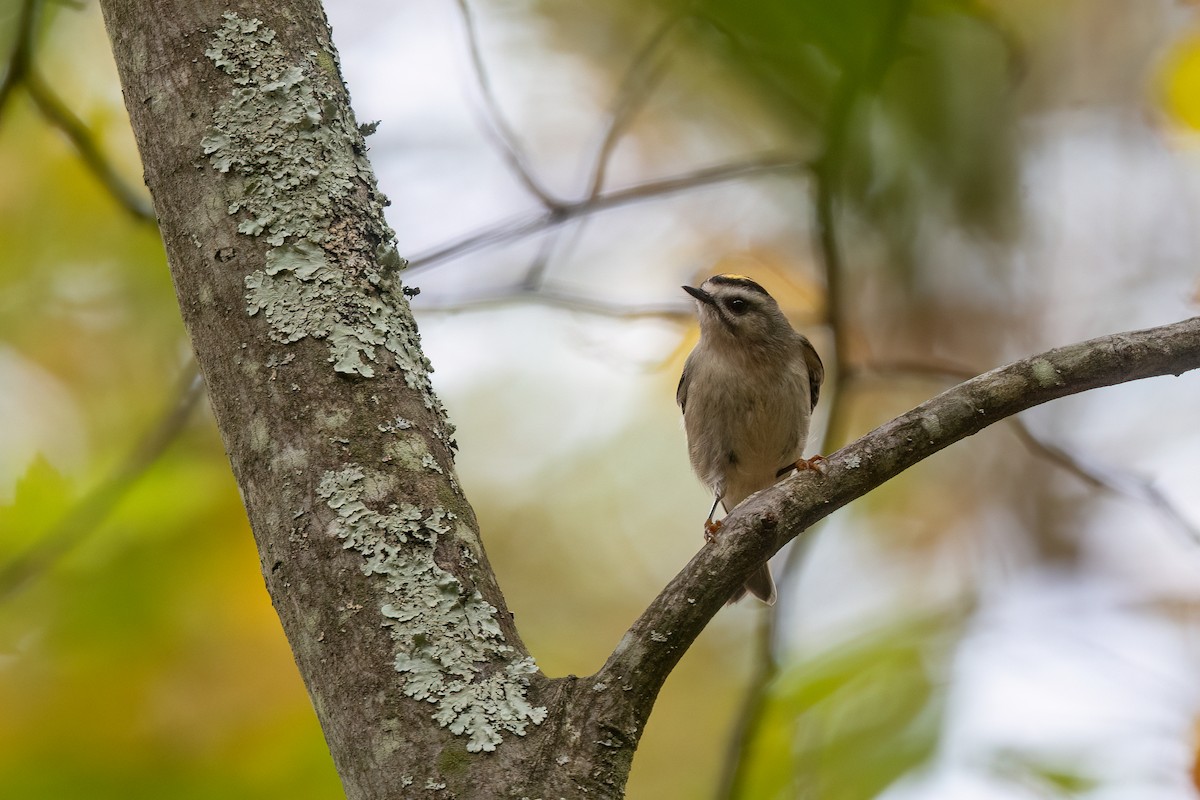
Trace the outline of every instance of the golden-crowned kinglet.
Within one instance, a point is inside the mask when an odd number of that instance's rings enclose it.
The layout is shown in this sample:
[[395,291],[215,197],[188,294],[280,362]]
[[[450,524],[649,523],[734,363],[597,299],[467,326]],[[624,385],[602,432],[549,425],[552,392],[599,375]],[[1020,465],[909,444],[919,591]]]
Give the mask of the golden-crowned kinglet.
[[[704,528],[710,541],[721,525],[712,521],[718,502],[728,512],[750,495],[768,487],[793,469],[819,468],[823,458],[802,459],[812,409],[817,402],[824,373],[822,362],[809,340],[793,329],[774,299],[756,282],[744,276],[724,274],[709,278],[698,288],[682,286],[697,302],[701,336],[686,361],[676,394],[683,413],[691,463],[702,482],[714,491],[716,499]],[[775,603],[776,591],[768,565],[764,563],[728,602],[739,600],[747,591],[768,604]]]

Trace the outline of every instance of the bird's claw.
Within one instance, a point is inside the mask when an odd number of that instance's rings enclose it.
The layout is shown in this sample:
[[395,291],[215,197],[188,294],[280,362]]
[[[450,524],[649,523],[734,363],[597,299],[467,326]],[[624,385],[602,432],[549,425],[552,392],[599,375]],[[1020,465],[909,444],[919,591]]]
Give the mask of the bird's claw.
[[794,468],[798,471],[803,471],[810,470],[815,471],[822,475],[826,474],[828,470],[828,460],[823,456],[818,454],[806,459],[801,459],[794,463]]
[[706,542],[710,544],[716,541],[718,532],[719,532],[722,526],[722,521],[720,520],[715,521],[709,520],[704,524],[704,538]]

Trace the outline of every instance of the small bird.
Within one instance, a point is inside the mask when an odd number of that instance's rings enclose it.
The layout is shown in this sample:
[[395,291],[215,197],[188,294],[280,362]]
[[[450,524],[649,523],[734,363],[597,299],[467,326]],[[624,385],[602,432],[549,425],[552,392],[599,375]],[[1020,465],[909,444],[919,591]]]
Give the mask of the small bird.
[[[774,299],[755,281],[742,275],[722,274],[707,279],[700,287],[682,286],[696,301],[701,333],[699,341],[688,357],[675,395],[683,414],[691,464],[701,481],[715,493],[715,500],[705,525],[706,540],[712,541],[721,525],[712,519],[719,502],[727,513],[749,496],[767,487],[794,469],[824,469],[823,457],[802,458],[811,416],[824,376],[823,364],[809,340],[793,329]],[[769,605],[776,601],[776,589],[768,566],[765,562],[730,600],[732,604],[748,592]]]

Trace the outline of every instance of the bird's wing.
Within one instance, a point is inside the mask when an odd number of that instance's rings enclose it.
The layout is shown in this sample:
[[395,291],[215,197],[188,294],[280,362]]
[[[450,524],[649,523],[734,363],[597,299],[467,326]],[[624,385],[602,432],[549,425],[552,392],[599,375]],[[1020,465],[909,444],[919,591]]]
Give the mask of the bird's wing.
[[810,409],[815,408],[819,398],[821,385],[824,379],[824,369],[822,361],[810,341],[805,337],[801,335],[803,355],[808,371],[811,404]]
[[677,388],[676,395],[676,399],[682,411],[686,411],[686,403],[689,375],[687,362],[686,362]]

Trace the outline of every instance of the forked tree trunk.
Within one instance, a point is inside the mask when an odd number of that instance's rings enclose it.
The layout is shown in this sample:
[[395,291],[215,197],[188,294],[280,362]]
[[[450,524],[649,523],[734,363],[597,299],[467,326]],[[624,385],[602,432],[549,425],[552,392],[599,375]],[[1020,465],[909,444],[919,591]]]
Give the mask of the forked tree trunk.
[[183,314],[257,541],[264,577],[350,798],[442,797],[620,796],[638,731],[598,734],[563,711],[566,699],[585,691],[599,708],[605,694],[574,680],[548,681],[537,671],[513,625],[484,553],[474,515],[454,478],[453,432],[428,381],[429,370],[397,275],[402,264],[346,93],[322,8],[316,0],[233,4],[214,0],[104,0],[103,11]]
[[729,517],[721,540],[695,557],[631,627],[597,676],[549,680],[537,671],[513,624],[481,545],[475,516],[454,478],[453,431],[434,393],[399,277],[402,264],[347,96],[323,12],[317,0],[252,3],[199,0],[102,0],[103,10],[181,308],[256,538],[264,576],[349,798],[619,798],[634,751],[661,684],[687,647],[750,571],[799,531],[928,455],[1008,415],[1050,399],[1106,384],[1194,368],[1200,363],[1200,319],[1075,345],[999,369],[950,390],[830,457],[828,474],[799,476],[751,499]]

